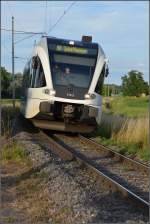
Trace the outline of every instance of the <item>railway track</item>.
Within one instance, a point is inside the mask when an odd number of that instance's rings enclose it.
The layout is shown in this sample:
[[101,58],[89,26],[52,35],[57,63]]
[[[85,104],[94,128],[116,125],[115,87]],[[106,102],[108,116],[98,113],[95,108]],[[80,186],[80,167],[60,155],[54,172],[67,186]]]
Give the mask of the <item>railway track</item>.
[[61,157],[66,160],[71,160],[75,158],[80,161],[93,171],[97,176],[97,178],[101,178],[101,183],[106,185],[110,191],[114,192],[115,191],[119,193],[119,194],[127,199],[129,199],[141,206],[148,212],[149,208],[149,184],[148,179],[149,170],[148,166],[144,165],[144,164],[131,159],[111,149],[97,143],[91,140],[80,135],[76,136],[68,136],[64,134],[58,134],[50,135],[43,133],[43,134],[47,139],[49,143],[51,149]]

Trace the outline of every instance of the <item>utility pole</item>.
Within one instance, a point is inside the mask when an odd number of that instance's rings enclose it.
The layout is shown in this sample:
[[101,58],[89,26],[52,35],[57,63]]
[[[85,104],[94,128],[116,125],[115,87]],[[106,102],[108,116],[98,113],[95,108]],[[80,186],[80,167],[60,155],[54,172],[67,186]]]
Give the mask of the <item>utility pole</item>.
[[12,96],[13,104],[13,108],[15,108],[15,81],[14,66],[14,18],[12,15]]

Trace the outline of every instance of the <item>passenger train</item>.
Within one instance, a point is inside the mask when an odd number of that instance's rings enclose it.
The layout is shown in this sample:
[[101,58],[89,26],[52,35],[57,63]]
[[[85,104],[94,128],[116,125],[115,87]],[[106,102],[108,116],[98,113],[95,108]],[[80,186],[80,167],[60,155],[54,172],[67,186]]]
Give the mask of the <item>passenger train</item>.
[[98,43],[92,43],[92,36],[83,36],[81,41],[61,39],[44,36],[34,48],[32,56],[25,66],[23,74],[23,79],[21,103],[21,112],[24,116],[26,118],[31,120],[35,126],[44,129],[56,130],[73,132],[86,133],[93,131],[96,126],[100,124],[102,109],[102,88],[104,79],[108,74],[108,63],[102,48]]

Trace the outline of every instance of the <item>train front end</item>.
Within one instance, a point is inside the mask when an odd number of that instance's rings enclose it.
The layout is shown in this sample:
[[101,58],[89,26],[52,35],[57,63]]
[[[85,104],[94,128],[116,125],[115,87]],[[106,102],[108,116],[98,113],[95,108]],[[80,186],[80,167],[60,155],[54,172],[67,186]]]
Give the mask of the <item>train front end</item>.
[[[46,44],[41,44],[39,49],[36,50],[36,55],[40,56],[40,49],[43,45],[43,50],[47,43],[47,50],[44,51],[47,56],[49,65],[46,65],[42,55],[41,56],[41,61],[44,71],[46,81],[46,85],[42,87],[42,91],[45,95],[45,99],[39,98],[38,108],[38,112],[32,119],[34,125],[44,129],[59,130],[73,132],[80,132],[85,133],[93,131],[96,126],[100,124],[102,109],[102,97],[101,95],[104,78],[108,72],[105,55],[101,47],[97,43],[93,43],[85,36],[81,41],[64,40],[55,38],[46,38]],[[31,107],[31,100],[30,105]]]

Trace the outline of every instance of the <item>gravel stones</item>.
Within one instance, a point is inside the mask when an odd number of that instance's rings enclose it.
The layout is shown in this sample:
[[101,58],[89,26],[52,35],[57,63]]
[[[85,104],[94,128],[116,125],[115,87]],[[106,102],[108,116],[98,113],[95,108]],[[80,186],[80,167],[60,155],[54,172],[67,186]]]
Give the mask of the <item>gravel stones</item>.
[[32,133],[28,130],[23,130],[16,134],[15,138],[24,145],[25,149],[27,150],[32,161],[34,168],[38,168],[38,172],[41,179],[40,185],[42,190],[40,194],[37,198],[37,201],[46,194],[46,198],[43,198],[48,204],[47,208],[48,212],[48,216],[47,221],[40,221],[35,223],[47,223],[56,224],[54,223],[75,224],[88,223],[92,224],[103,223],[127,223],[125,224],[134,223],[144,223],[148,222],[148,217],[143,214],[142,210],[135,207],[130,203],[120,198],[118,194],[109,192],[101,182],[97,180],[96,176],[92,175],[90,171],[84,166],[76,161],[67,162],[62,160],[50,150],[49,146],[42,137],[39,131]]

